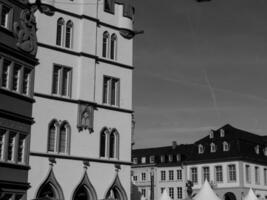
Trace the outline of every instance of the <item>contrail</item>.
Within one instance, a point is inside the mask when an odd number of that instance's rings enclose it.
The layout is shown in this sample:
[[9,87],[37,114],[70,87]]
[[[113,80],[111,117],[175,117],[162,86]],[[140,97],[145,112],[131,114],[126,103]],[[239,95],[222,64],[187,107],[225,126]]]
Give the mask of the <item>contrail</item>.
[[208,87],[211,94],[212,99],[214,108],[215,108],[217,115],[219,121],[221,118],[221,116],[217,105],[217,101],[215,93],[212,86],[211,85],[210,81],[209,81],[207,73],[205,69],[204,70],[204,77]]

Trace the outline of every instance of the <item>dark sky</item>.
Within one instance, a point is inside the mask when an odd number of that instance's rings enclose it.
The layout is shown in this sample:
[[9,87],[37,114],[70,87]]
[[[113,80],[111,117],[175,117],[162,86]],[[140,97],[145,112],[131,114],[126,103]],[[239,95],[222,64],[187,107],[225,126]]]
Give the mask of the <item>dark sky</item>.
[[267,134],[267,0],[213,0],[209,2],[199,3],[194,0],[134,0],[136,12],[135,21],[135,28],[144,30],[145,34],[136,36],[134,43],[134,78],[133,95],[136,124],[135,133],[135,148],[155,146],[170,145],[174,139],[179,143],[189,143],[207,134],[210,129],[216,129],[228,123],[238,128],[261,134]]

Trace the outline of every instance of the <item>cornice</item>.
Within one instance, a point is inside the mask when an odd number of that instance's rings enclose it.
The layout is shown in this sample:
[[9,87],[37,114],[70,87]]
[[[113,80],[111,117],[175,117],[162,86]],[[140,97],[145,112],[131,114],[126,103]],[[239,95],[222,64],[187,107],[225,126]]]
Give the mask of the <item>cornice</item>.
[[127,165],[132,165],[132,163],[128,161],[124,161],[111,159],[107,159],[95,158],[88,157],[74,156],[70,155],[54,154],[45,153],[37,152],[30,152],[30,156],[41,157],[49,158],[62,159],[69,160],[84,161],[100,163],[114,164]]
[[41,47],[53,50],[60,52],[65,53],[72,55],[78,56],[82,56],[90,58],[95,59],[96,64],[97,63],[101,62],[114,65],[120,67],[127,69],[133,70],[135,68],[132,66],[128,65],[113,61],[114,60],[109,60],[102,58],[99,57],[95,55],[83,52],[77,52],[72,50],[59,47],[38,42],[38,46]]
[[105,109],[110,110],[121,112],[128,113],[132,114],[134,111],[132,110],[116,107],[106,105],[98,104],[95,102],[88,101],[77,99],[79,100],[75,99],[65,98],[57,96],[49,95],[41,93],[36,92],[35,91],[34,96],[43,98],[55,100],[60,101],[71,103],[78,104],[88,104],[94,106],[96,108],[101,108]]

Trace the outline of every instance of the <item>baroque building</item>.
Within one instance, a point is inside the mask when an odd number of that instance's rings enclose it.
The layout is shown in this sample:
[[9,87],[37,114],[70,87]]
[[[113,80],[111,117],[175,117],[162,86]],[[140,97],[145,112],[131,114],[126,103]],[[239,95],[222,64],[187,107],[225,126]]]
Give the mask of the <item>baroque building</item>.
[[28,179],[28,172],[30,168],[29,163],[29,151],[30,145],[31,127],[34,122],[32,115],[32,106],[34,102],[33,94],[35,65],[37,65],[38,61],[35,56],[37,48],[36,29],[35,19],[33,14],[36,9],[29,4],[27,0],[0,0],[0,199],[17,200],[26,200],[26,192],[30,186]]
[[[191,144],[185,145],[178,145],[174,149],[174,145],[167,147],[162,147],[147,149],[137,149],[133,151],[132,181],[138,187],[141,194],[148,199],[152,199],[150,193],[152,186],[150,179],[150,171],[155,171],[154,192],[155,199],[159,197],[163,190],[167,189],[169,196],[173,199],[181,199],[187,197],[186,184],[188,180],[193,181],[193,194],[199,190],[206,179],[211,183],[211,185],[219,197],[226,200],[238,200],[245,196],[251,187],[259,199],[267,199],[267,143],[266,136],[261,136],[238,129],[228,124],[216,130],[211,130],[207,136]],[[146,181],[149,183],[145,186]]]
[[33,126],[33,135],[31,141],[29,181],[31,185],[28,195],[28,199],[40,199],[44,198],[62,200],[112,199],[125,200],[130,199],[130,189],[132,116],[133,112],[132,107],[133,38],[136,33],[133,29],[133,7],[128,0],[74,0],[62,1],[44,0],[42,5],[49,5],[53,7],[54,15],[50,17],[42,15],[40,11],[36,13],[38,28],[38,56],[40,64],[36,71],[35,97],[36,102],[33,108],[33,115],[36,122]]

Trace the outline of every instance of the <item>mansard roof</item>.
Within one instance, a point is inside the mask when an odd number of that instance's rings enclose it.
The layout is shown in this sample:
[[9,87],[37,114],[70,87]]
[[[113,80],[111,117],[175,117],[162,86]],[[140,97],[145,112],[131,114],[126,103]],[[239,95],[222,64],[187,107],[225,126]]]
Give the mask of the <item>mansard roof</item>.
[[[184,145],[177,145],[175,149],[171,146],[154,148],[133,150],[133,158],[138,158],[138,164],[141,164],[141,158],[146,156],[146,163],[149,163],[149,157],[153,155],[155,156],[155,164],[160,165],[177,165],[179,162],[174,159],[174,162],[168,162],[167,158],[165,163],[160,162],[160,156],[163,155],[174,154],[172,155],[181,154],[180,164],[192,164],[203,163],[216,162],[229,161],[240,160],[258,163],[267,164],[267,136],[262,136],[251,133],[234,127],[227,123],[226,125],[216,130],[212,130],[210,134],[198,140],[192,144]],[[199,144],[203,147],[203,152],[199,152]],[[228,149],[225,149],[224,145],[227,145]]]

